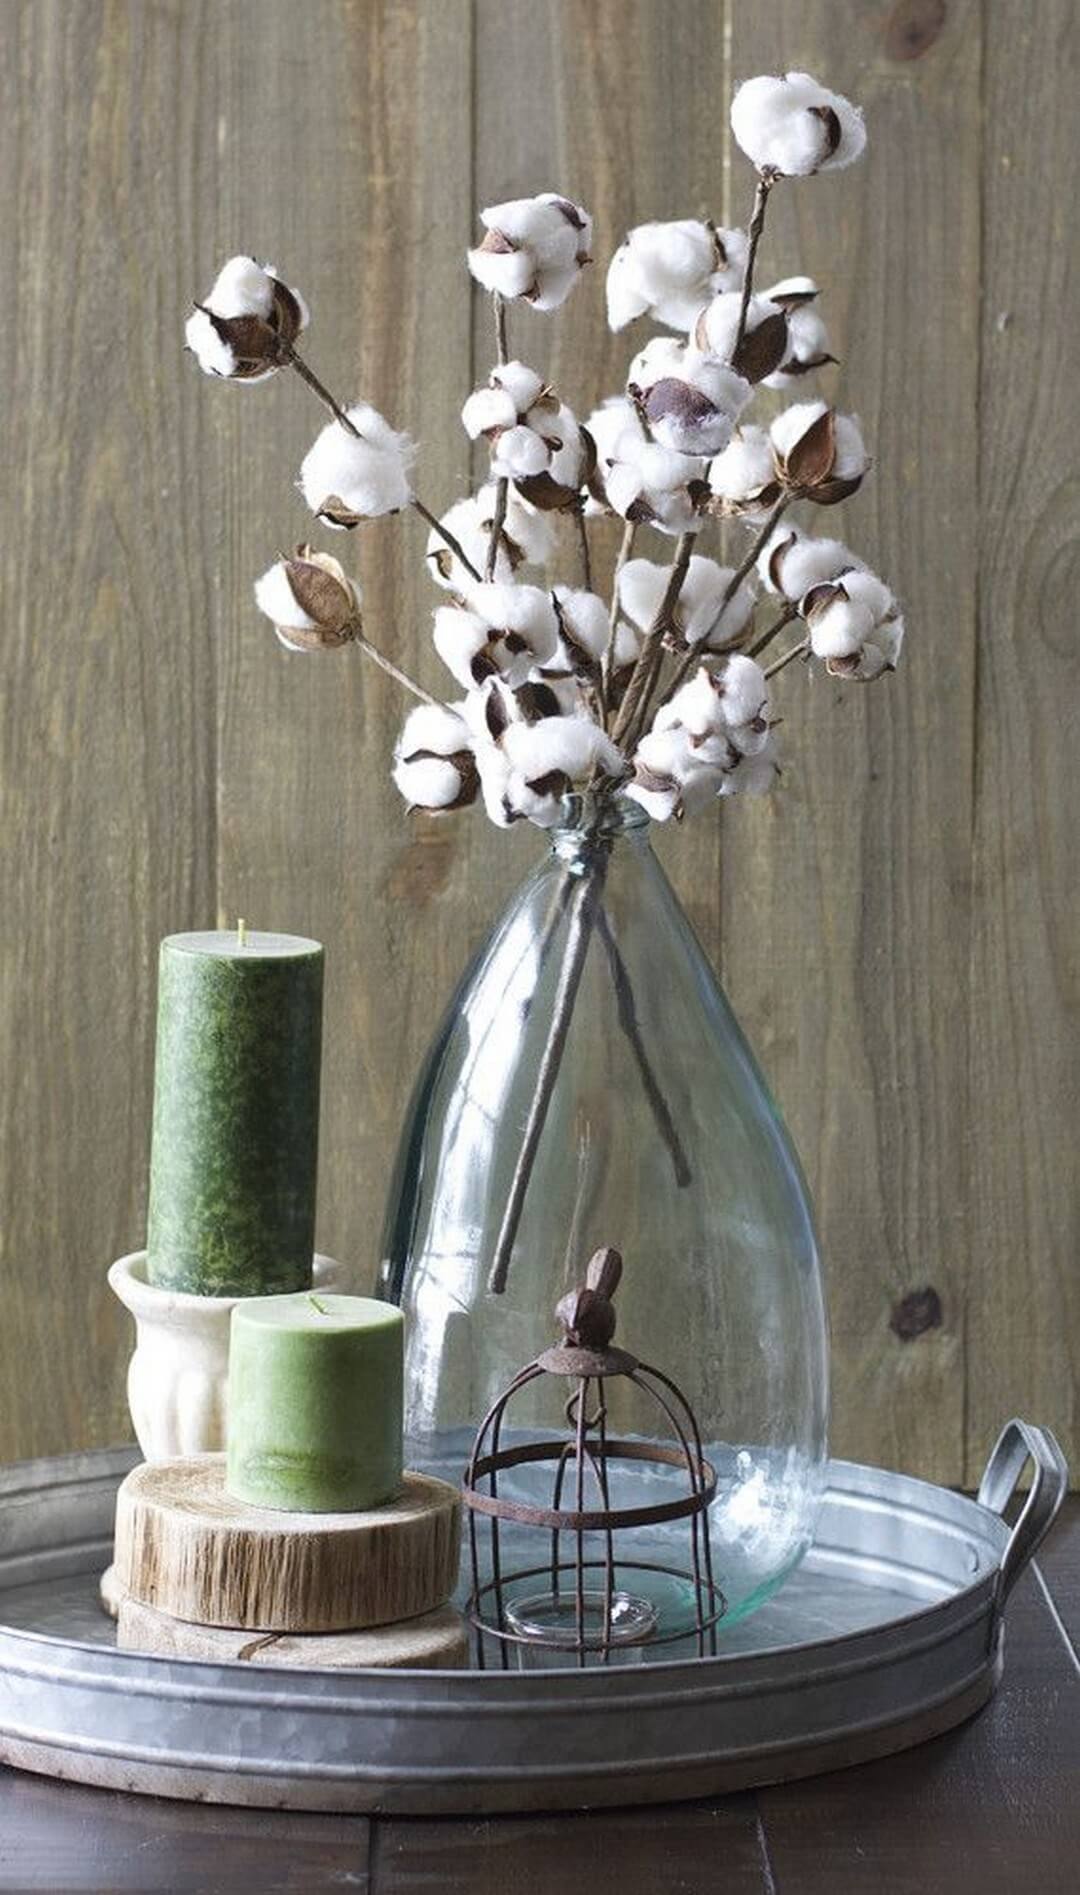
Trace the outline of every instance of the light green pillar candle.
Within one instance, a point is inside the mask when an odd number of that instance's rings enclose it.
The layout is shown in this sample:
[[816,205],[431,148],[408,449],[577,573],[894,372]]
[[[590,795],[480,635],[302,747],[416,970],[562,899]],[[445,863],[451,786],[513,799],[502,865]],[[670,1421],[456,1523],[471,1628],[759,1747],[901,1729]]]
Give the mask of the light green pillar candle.
[[299,1290],[311,1284],[314,1246],[324,956],[320,943],[302,937],[240,929],[169,936],[161,944],[147,1257],[147,1279],[157,1287],[203,1295],[246,1296]]
[[401,1486],[403,1410],[403,1318],[400,1309],[374,1299],[310,1292],[248,1299],[236,1305],[231,1318],[226,1486],[231,1496],[254,1505],[287,1511],[350,1512],[376,1507],[392,1499]]

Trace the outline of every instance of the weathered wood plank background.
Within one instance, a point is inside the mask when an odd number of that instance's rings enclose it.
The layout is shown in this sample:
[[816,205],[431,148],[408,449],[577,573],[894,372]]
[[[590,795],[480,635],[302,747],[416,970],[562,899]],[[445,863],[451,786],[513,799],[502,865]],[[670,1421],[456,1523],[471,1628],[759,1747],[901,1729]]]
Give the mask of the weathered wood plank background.
[[[1076,1454],[1080,1313],[1080,908],[1074,840],[1080,768],[1078,269],[1080,12],[1067,0],[1012,6],[947,0],[292,0],[0,0],[0,266],[6,333],[0,584],[3,639],[0,1458],[123,1438],[127,1324],[105,1290],[104,1267],[143,1233],[156,942],[165,931],[235,918],[319,935],[331,951],[320,1247],[374,1268],[385,1168],[416,1063],[458,968],[537,847],[535,837],[494,838],[480,819],[410,826],[386,776],[399,703],[389,682],[354,663],[288,660],[255,620],[249,580],[305,523],[287,485],[318,420],[299,384],[215,391],[180,354],[185,302],[236,248],[275,256],[316,304],[311,354],[336,386],[363,390],[422,440],[424,494],[439,506],[463,488],[469,461],[457,409],[490,354],[486,309],[471,307],[461,264],[475,204],[557,184],[592,206],[601,258],[633,220],[682,214],[744,215],[750,177],[724,130],[731,85],[756,70],[807,66],[866,105],[872,153],[855,172],[778,192],[762,280],[803,266],[822,279],[840,354],[839,398],[862,412],[879,464],[842,529],[902,592],[911,634],[901,677],[869,693],[818,684],[802,695],[783,792],[661,839],[660,847],[773,1081],[817,1192],[835,1337],[835,1448],[956,1481],[976,1478],[998,1421],[1015,1408],[1055,1427]],[[524,321],[522,344],[581,410],[619,382],[627,347],[602,327],[600,270],[557,323]],[[360,547],[369,615],[417,670],[430,667],[420,527],[372,527]]]

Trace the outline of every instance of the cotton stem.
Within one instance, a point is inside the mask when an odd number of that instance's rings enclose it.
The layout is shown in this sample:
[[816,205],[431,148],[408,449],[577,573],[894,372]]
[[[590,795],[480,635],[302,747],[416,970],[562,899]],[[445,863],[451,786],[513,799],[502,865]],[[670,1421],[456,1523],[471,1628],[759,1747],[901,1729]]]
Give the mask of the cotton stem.
[[810,649],[810,640],[809,635],[764,669],[764,678],[769,679],[776,675],[794,660],[808,653]]
[[684,583],[697,534],[683,533],[678,539],[664,594],[646,634],[613,734],[616,743],[626,741],[627,748],[631,750],[638,734],[635,727],[639,715],[651,695],[662,659],[664,634],[671,629],[673,613]]
[[533,1095],[488,1278],[488,1289],[493,1296],[505,1293],[511,1258],[536,1158],[561,1065],[606,872],[606,860],[601,856],[577,884],[571,899],[569,925],[548,1038],[542,1054]]
[[769,195],[775,181],[775,175],[763,172],[757,179],[752,213],[748,229],[748,249],[737,328],[729,360],[733,362],[737,357],[745,336],[749,307],[752,295],[754,271],[758,246],[764,226]]
[[753,567],[776,525],[794,496],[784,492],[772,509],[741,564],[736,568],[726,587],[718,610],[702,638],[696,642],[685,655],[673,675],[661,703],[666,704],[686,680],[690,673],[706,653],[709,641],[717,630],[726,608]]
[[353,636],[353,641],[360,651],[420,701],[430,705],[436,705],[441,702],[421,686],[368,640],[362,632],[356,631]]

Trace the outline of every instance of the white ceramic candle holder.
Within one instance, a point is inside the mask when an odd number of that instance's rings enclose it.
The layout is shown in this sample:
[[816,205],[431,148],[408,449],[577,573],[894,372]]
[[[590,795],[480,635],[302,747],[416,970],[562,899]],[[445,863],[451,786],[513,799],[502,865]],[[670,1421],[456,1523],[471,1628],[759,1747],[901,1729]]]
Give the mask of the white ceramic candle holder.
[[[143,1456],[149,1461],[224,1450],[230,1314],[238,1298],[201,1296],[158,1288],[147,1282],[145,1250],[114,1261],[107,1275],[110,1287],[136,1320],[136,1346],[129,1365],[127,1389],[131,1417]],[[314,1256],[313,1289],[336,1290],[347,1288],[345,1268],[330,1257]]]

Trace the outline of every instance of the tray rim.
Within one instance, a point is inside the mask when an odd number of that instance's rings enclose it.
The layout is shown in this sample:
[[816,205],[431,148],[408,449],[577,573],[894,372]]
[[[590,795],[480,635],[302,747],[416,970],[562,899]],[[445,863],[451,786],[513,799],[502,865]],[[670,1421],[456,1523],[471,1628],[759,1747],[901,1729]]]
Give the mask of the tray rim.
[[[743,1664],[763,1668],[772,1660],[790,1660],[791,1655],[845,1650],[904,1631],[914,1623],[953,1617],[968,1600],[982,1609],[981,1595],[993,1588],[1011,1532],[1001,1514],[980,1504],[976,1497],[909,1474],[837,1458],[828,1459],[822,1497],[850,1493],[868,1503],[884,1505],[890,1497],[900,1501],[906,1515],[923,1515],[938,1530],[964,1527],[942,1517],[940,1506],[915,1504],[919,1495],[946,1498],[978,1525],[980,1536],[998,1551],[999,1560],[942,1598],[912,1605],[912,1609],[867,1626],[817,1639],[664,1661],[644,1667],[618,1667],[607,1673],[590,1668],[584,1676],[604,1679],[601,1695],[607,1697],[612,1681],[684,1677],[689,1673],[718,1679]],[[5,1640],[85,1655],[105,1670],[153,1679],[163,1664],[182,1664],[194,1684],[193,1673],[238,1672],[253,1685],[253,1693],[240,1694],[243,1700],[275,1688],[280,1697],[286,1681],[294,1686],[307,1677],[334,1680],[339,1686],[368,1681],[411,1698],[415,1681],[438,1680],[463,1696],[469,1682],[485,1692],[502,1690],[519,1701],[526,1687],[544,1685],[543,1697],[560,1688],[560,1679],[581,1684],[583,1672],[576,1666],[547,1667],[537,1672],[472,1668],[451,1672],[422,1668],[392,1673],[373,1667],[351,1667],[347,1674],[329,1667],[256,1668],[237,1660],[205,1660],[124,1651],[115,1646],[5,1624],[0,1586],[0,1651]],[[0,1468],[0,1512],[24,1493],[28,1496],[107,1484],[115,1472],[119,1478],[139,1460],[138,1448],[121,1446],[13,1463]],[[75,1466],[95,1464],[81,1479],[74,1474]],[[895,1496],[880,1493],[880,1481],[898,1489]],[[71,1467],[71,1479],[48,1476]],[[586,1701],[590,1693],[577,1691],[574,1698]],[[646,1699],[655,1692],[631,1693]],[[328,1702],[319,1694],[322,1709]]]

